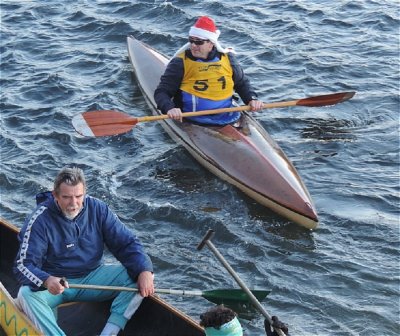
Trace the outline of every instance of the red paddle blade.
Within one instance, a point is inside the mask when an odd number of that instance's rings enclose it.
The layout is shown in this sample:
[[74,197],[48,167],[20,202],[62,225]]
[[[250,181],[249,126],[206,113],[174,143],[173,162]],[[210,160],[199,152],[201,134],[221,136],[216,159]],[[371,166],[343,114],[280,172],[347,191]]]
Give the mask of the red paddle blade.
[[314,107],[322,106],[333,105],[343,102],[352,98],[355,94],[355,92],[341,92],[343,93],[330,94],[307,98],[298,100],[295,105]]
[[122,112],[111,110],[100,110],[96,111],[90,111],[79,114],[73,117],[72,123],[76,131],[83,136],[93,137],[110,136],[125,133],[131,130],[138,122],[137,118],[132,117]]

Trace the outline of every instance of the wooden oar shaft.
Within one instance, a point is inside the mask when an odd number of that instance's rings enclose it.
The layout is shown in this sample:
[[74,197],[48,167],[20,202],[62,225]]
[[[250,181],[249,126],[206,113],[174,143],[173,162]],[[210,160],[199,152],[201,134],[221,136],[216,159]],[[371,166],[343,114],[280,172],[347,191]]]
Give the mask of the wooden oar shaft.
[[[102,290],[119,291],[126,291],[137,292],[140,291],[136,288],[116,286],[93,285],[83,284],[73,284],[69,283],[69,288],[78,289]],[[166,289],[155,289],[155,293],[166,294],[184,295],[193,296],[203,296],[203,292],[202,291],[194,290],[186,290]]]
[[[250,110],[250,106],[246,105],[238,106],[226,108],[222,108],[209,110],[205,110],[194,112],[186,112],[182,113],[182,117],[192,117],[197,116],[217,114],[231,112],[247,111]],[[286,102],[266,103],[262,105],[264,109],[268,108],[279,107],[295,106],[297,101],[289,101],[291,102]],[[153,121],[160,120],[169,119],[169,115],[158,115],[154,116],[147,116],[135,118],[139,122]]]
[[[341,92],[337,93],[317,96],[287,101],[267,103],[263,103],[263,109],[296,106],[296,105],[303,106],[308,106],[312,107],[317,106],[331,105],[339,103],[348,100],[354,96],[355,92]],[[209,115],[230,112],[248,111],[252,108],[247,105],[239,106],[209,110],[205,110],[194,112],[190,112],[182,113],[182,117],[189,117],[196,116]],[[168,115],[159,115],[157,116],[149,116],[139,117],[135,119],[139,122],[141,122],[168,119]]]
[[[204,245],[207,245],[208,247],[214,254],[236,281],[238,284],[246,293],[249,297],[254,305],[268,320],[271,325],[274,323],[271,317],[264,307],[260,303],[246,285],[236,273],[233,269],[228,263],[210,240],[213,236],[215,232],[210,229],[206,234],[201,242],[196,249],[201,250]],[[279,336],[286,336],[280,328],[275,328]]]

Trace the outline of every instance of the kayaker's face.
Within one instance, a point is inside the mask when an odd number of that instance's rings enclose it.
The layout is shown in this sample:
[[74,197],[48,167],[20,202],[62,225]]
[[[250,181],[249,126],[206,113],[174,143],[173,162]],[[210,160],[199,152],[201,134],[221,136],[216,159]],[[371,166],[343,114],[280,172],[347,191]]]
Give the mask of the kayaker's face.
[[190,49],[193,56],[197,58],[205,59],[207,58],[209,53],[212,49],[213,47],[213,43],[208,40],[205,40],[194,37],[189,37]]
[[82,183],[78,183],[76,186],[72,186],[65,183],[61,183],[58,193],[54,192],[53,194],[55,199],[61,210],[66,217],[70,219],[74,219],[78,215],[81,210],[83,206],[84,199],[85,193],[85,189]]

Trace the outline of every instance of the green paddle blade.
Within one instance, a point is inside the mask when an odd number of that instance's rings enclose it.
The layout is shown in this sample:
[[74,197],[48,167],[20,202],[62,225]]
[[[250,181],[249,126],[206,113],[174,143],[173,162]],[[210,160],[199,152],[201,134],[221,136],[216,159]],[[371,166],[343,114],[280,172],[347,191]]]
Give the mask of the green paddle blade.
[[[240,302],[245,303],[251,302],[251,300],[247,294],[243,290],[239,289],[223,289],[221,290],[211,290],[203,292],[202,296],[211,302],[218,304],[234,302],[236,303]],[[261,301],[271,292],[266,290],[251,290],[252,294],[259,300],[257,301]]]

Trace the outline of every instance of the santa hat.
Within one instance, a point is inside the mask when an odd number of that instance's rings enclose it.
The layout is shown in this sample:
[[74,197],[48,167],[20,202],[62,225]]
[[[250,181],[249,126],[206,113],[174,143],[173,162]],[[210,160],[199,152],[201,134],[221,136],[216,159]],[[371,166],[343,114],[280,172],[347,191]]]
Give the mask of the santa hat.
[[202,16],[196,21],[195,25],[190,28],[189,35],[195,37],[209,40],[215,44],[217,43],[218,38],[220,34],[220,32],[216,27],[214,21],[210,18],[206,16]]
[[[234,50],[231,48],[223,48],[218,41],[220,35],[220,31],[216,27],[214,21],[210,18],[206,16],[199,17],[194,26],[191,27],[189,31],[189,36],[196,37],[202,39],[210,40],[215,46],[218,51],[223,53],[232,52],[234,53]],[[175,53],[174,57],[190,47],[190,43],[187,43],[182,47]]]

